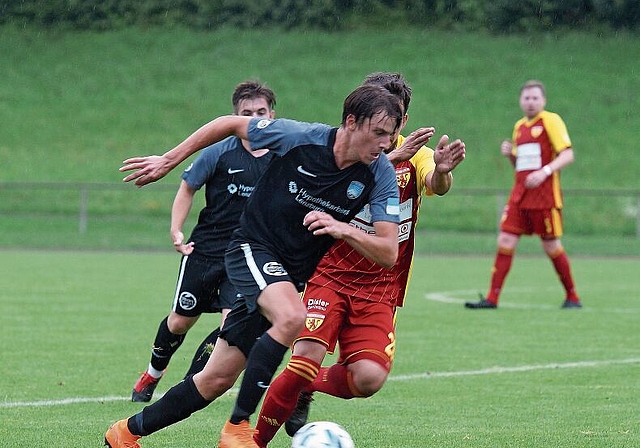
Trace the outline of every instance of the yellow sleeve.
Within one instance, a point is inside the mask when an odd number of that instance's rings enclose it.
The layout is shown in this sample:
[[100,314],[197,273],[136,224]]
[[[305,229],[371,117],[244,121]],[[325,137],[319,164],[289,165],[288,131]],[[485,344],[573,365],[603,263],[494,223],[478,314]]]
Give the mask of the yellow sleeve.
[[416,169],[417,179],[417,191],[421,194],[428,196],[430,196],[434,194],[429,185],[426,185],[426,177],[428,173],[435,170],[434,151],[430,148],[422,146],[410,160]]
[[557,114],[545,111],[543,116],[544,124],[547,134],[556,153],[571,147],[571,143],[566,126],[561,117]]

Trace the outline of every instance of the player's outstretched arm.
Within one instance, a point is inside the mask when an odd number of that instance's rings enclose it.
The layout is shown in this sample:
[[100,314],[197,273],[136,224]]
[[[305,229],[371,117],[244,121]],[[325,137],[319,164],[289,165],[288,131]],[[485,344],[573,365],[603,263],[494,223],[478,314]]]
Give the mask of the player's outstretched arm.
[[427,144],[430,138],[434,135],[435,131],[434,127],[424,127],[426,128],[421,128],[414,131],[407,136],[400,147],[396,148],[387,154],[387,156],[394,166],[401,162],[411,159],[421,147]]
[[150,156],[129,158],[125,160],[119,170],[123,172],[134,171],[123,179],[124,182],[134,181],[135,185],[140,187],[156,181],[162,178],[180,163],[194,153],[231,135],[235,135],[243,139],[247,139],[247,129],[251,117],[232,115],[219,117],[201,127],[181,143],[161,156],[154,155]]

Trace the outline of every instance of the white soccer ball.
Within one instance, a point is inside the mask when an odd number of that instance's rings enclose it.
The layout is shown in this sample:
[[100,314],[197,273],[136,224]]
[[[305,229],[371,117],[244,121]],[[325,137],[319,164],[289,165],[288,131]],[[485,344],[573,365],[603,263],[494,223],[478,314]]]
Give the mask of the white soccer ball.
[[341,426],[337,423],[325,421],[312,422],[305,425],[296,432],[292,440],[292,448],[355,448],[354,443],[348,432]]

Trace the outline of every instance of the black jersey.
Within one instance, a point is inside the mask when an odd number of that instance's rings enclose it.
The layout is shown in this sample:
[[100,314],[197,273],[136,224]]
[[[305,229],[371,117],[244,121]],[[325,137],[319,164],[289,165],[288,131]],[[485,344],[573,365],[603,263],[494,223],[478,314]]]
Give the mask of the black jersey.
[[384,154],[369,165],[358,162],[344,169],[338,169],[333,152],[337,129],[323,124],[304,123],[285,119],[270,120],[254,118],[249,125],[249,140],[253,148],[268,147],[275,155],[247,203],[240,219],[240,226],[233,236],[235,241],[257,242],[276,254],[291,277],[297,281],[304,282],[311,276],[321,258],[335,240],[327,235],[315,236],[303,224],[303,219],[308,212],[315,210],[327,212],[340,221],[349,222],[366,204],[370,204],[372,222],[381,221],[398,222],[399,204],[398,191],[394,169]]
[[191,188],[198,190],[204,185],[206,202],[199,215],[197,224],[194,228],[189,240],[195,243],[194,254],[223,260],[225,250],[233,232],[238,226],[241,213],[259,178],[265,170],[272,157],[271,152],[259,157],[254,157],[243,147],[240,138],[230,137],[204,149],[196,160],[183,172],[182,177]]

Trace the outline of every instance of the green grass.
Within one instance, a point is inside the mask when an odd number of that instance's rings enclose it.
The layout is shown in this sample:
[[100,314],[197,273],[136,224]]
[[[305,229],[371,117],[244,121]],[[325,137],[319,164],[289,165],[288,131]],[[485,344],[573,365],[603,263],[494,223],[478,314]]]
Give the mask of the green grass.
[[[520,256],[515,259],[498,311],[466,311],[461,304],[487,288],[491,256],[418,256],[406,306],[400,313],[398,324],[399,345],[393,373],[382,391],[370,399],[345,401],[318,395],[310,418],[338,421],[348,429],[359,447],[393,447],[486,448],[492,447],[634,448],[640,435],[637,371],[640,360],[638,321],[639,262],[637,258],[572,258],[574,274],[585,308],[581,310],[559,310],[563,292],[546,257]],[[2,447],[39,447],[100,446],[104,431],[112,421],[135,414],[142,406],[126,401],[133,383],[148,361],[150,344],[159,321],[168,313],[179,257],[169,252],[100,252],[4,250],[0,252],[0,311],[3,315],[0,414]],[[211,447],[233,404],[233,392],[183,422],[144,439],[143,447]],[[160,393],[180,379],[199,340],[219,321],[217,315],[203,317],[176,355],[159,389]],[[278,434],[272,448],[287,448],[290,442],[285,434]]]
[[[210,118],[230,112],[230,95],[236,83],[255,76],[265,81],[278,93],[277,115],[338,125],[343,98],[370,72],[384,70],[403,72],[414,89],[407,131],[422,125],[435,125],[438,132],[465,139],[468,159],[455,171],[454,189],[444,200],[430,201],[420,226],[432,230],[491,234],[495,230],[496,202],[494,194],[478,192],[480,188],[509,190],[512,180],[511,168],[498,151],[499,142],[510,135],[514,121],[521,115],[517,102],[518,87],[528,78],[540,78],[547,84],[549,109],[560,113],[567,123],[576,153],[576,162],[563,173],[563,186],[569,190],[589,190],[578,195],[566,194],[566,234],[616,238],[637,236],[639,198],[635,149],[637,137],[636,111],[640,109],[639,36],[620,32],[600,35],[575,32],[502,37],[415,29],[395,31],[361,30],[341,33],[285,32],[272,30],[199,32],[181,29],[135,29],[98,33],[22,29],[0,26],[0,159],[3,163],[0,179],[0,225],[9,230],[0,234],[0,247],[165,248],[169,209],[178,182],[179,168],[159,185],[163,188],[120,189],[123,175],[116,170],[126,156],[165,152]],[[79,190],[70,187],[77,183],[109,183],[108,189],[91,188],[88,197],[89,221],[86,234],[78,233]],[[4,182],[56,182],[37,188],[8,188]],[[614,197],[602,190],[614,190]]]

